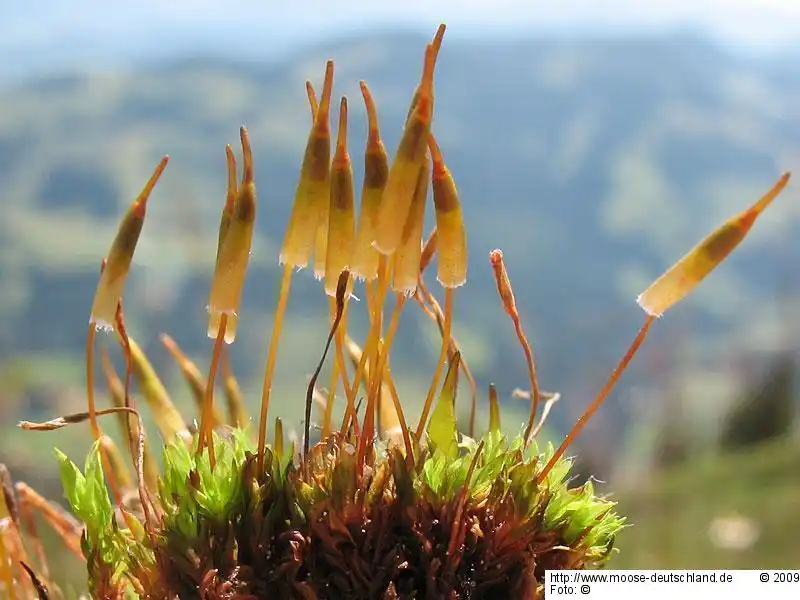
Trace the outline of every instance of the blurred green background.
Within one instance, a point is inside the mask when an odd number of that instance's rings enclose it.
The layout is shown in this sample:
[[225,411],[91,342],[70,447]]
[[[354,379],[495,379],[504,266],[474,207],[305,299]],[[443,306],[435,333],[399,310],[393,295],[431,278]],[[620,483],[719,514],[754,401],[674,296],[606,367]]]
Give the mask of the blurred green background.
[[[506,429],[515,433],[528,412],[511,391],[526,384],[525,360],[497,298],[488,258],[490,249],[502,247],[544,388],[562,392],[545,436],[558,441],[601,385],[644,317],[633,300],[644,287],[713,227],[760,196],[782,172],[800,166],[800,50],[789,45],[735,37],[748,28],[726,14],[680,26],[653,8],[655,26],[642,31],[622,3],[611,2],[605,23],[588,28],[576,8],[573,22],[502,3],[484,28],[471,5],[432,17],[412,1],[405,19],[356,3],[339,15],[318,6],[267,13],[246,1],[233,3],[243,12],[215,20],[213,3],[201,3],[195,14],[181,2],[163,12],[147,1],[129,14],[89,2],[72,6],[69,16],[53,1],[0,8],[0,211],[0,462],[50,498],[61,499],[52,446],[78,458],[89,448],[88,426],[45,434],[23,433],[14,426],[21,419],[41,420],[84,408],[83,344],[98,268],[124,208],[138,193],[162,154],[172,158],[154,194],[125,299],[128,326],[187,415],[193,414],[191,398],[158,337],[166,331],[205,369],[211,353],[203,319],[226,180],[224,145],[238,145],[238,127],[246,124],[253,141],[259,197],[257,232],[233,363],[253,410],[257,402],[280,273],[276,255],[292,200],[310,119],[303,82],[309,78],[319,90],[327,57],[336,60],[335,94],[350,98],[351,152],[360,182],[366,122],[357,81],[366,79],[374,95],[387,148],[393,153],[420,69],[424,46],[441,19],[450,25],[437,66],[435,132],[461,193],[471,252],[470,282],[456,294],[455,333],[480,385],[479,423],[487,423],[486,388],[493,381],[500,391]],[[580,477],[594,476],[617,498],[633,526],[619,538],[617,568],[795,568],[800,566],[800,448],[796,379],[800,195],[791,184],[740,249],[688,299],[658,322],[644,348],[608,402],[573,448]],[[273,396],[273,412],[299,428],[306,382],[320,356],[327,331],[327,300],[308,271],[295,275]],[[391,364],[409,417],[417,416],[438,352],[438,332],[413,304],[404,313]],[[800,13],[786,4],[785,12],[756,12],[766,28],[800,26]],[[357,305],[350,320],[357,340],[364,336],[364,309]],[[59,571],[79,575],[66,557]],[[468,413],[466,389],[458,410]]]

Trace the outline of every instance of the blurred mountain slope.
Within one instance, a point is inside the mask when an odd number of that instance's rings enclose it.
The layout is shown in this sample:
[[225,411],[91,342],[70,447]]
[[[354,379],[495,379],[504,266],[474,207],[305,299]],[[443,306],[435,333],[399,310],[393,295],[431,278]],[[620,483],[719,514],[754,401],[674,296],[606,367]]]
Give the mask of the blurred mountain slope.
[[[481,383],[500,382],[503,395],[525,382],[524,361],[496,297],[487,258],[490,249],[503,247],[527,330],[535,345],[543,387],[584,393],[597,387],[642,317],[633,300],[639,290],[723,218],[749,204],[800,158],[800,78],[784,76],[770,64],[736,58],[693,36],[646,39],[493,43],[445,42],[437,69],[435,132],[460,189],[467,222],[472,263],[469,285],[457,294],[456,328]],[[290,208],[310,118],[303,84],[309,77],[319,89],[327,57],[336,59],[336,94],[350,97],[352,154],[360,182],[365,122],[357,81],[366,79],[376,99],[387,148],[392,154],[421,66],[425,38],[401,35],[345,39],[298,54],[277,64],[259,65],[236,56],[195,58],[116,72],[96,72],[40,78],[0,93],[0,279],[0,358],[80,354],[98,266],[123,209],[140,190],[162,153],[172,158],[154,194],[125,303],[131,330],[160,366],[165,364],[157,333],[168,330],[204,366],[209,350],[203,319],[225,181],[224,144],[238,144],[238,125],[247,125],[253,140],[259,196],[258,228],[243,314],[249,325],[232,350],[245,381],[259,381],[277,289],[277,250]],[[745,246],[678,311],[691,316],[684,356],[704,357],[771,347],[781,326],[774,310],[776,284],[787,261],[799,255],[789,231],[799,216],[797,191],[791,188],[759,223]],[[297,378],[312,371],[326,335],[325,299],[308,271],[296,276],[278,386],[298,392]],[[408,377],[407,390],[423,391],[428,374],[420,360],[437,355],[434,332],[416,310],[408,310],[392,368]],[[556,417],[557,425],[584,405],[583,395]],[[354,330],[363,332],[363,321],[355,315]],[[733,349],[731,339],[746,341]]]

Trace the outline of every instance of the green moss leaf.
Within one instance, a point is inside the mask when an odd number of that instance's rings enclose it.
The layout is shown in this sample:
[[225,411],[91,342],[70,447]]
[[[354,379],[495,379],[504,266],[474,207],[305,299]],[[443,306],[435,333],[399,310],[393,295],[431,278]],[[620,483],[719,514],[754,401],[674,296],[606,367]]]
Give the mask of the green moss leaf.
[[86,524],[88,536],[95,541],[111,523],[113,510],[106,486],[103,471],[99,443],[95,442],[86,460],[85,476],[65,454],[57,449],[55,451],[60,467],[61,478],[66,498],[75,514]]
[[489,432],[499,432],[501,429],[500,410],[497,392],[495,387],[492,383],[489,388]]
[[65,496],[72,510],[77,513],[77,508],[81,503],[81,499],[84,495],[85,483],[85,479],[83,475],[74,463],[62,452],[57,447],[54,451],[59,464],[60,475]]
[[95,519],[104,526],[111,522],[113,511],[105,481],[100,452],[100,447],[99,442],[95,442],[87,458],[85,470],[86,494],[86,501],[93,511]]
[[427,428],[428,435],[435,448],[442,452],[446,457],[455,458],[458,454],[455,411],[454,410],[456,385],[456,380],[460,362],[460,353],[457,352],[451,361],[443,387]]

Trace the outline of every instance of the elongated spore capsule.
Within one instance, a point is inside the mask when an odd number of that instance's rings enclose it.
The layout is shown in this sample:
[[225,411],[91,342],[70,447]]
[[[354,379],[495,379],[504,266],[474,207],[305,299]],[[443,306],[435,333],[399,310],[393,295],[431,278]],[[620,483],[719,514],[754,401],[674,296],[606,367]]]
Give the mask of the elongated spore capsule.
[[354,189],[352,164],[347,148],[347,101],[343,96],[340,107],[340,116],[336,150],[334,154],[331,171],[330,207],[325,280],[325,291],[330,296],[335,297],[339,276],[344,270],[348,269],[352,256],[355,226],[354,207]]
[[[246,130],[243,126],[240,131],[244,160],[244,172],[241,185],[238,190],[231,221],[219,254],[219,259],[212,283],[208,306],[209,314],[215,313],[231,315],[238,315],[242,292],[251,251],[256,212],[256,192],[250,143]],[[226,329],[225,341],[229,344],[235,340],[235,335],[230,335]]]
[[435,59],[435,49],[431,43],[426,48],[425,63],[418,98],[407,122],[396,153],[390,168],[381,204],[375,238],[372,245],[382,254],[389,255],[394,253],[400,244],[403,237],[403,227],[407,220],[417,186],[418,175],[426,159],[428,140],[433,113],[433,82]]
[[388,156],[380,136],[376,107],[368,87],[362,80],[360,84],[368,118],[368,137],[366,146],[360,210],[351,264],[351,271],[357,278],[370,281],[377,277],[378,269],[378,251],[371,245],[375,235],[382,198],[389,172]]
[[637,297],[637,303],[650,316],[659,317],[672,306],[684,298],[741,243],[759,216],[788,184],[790,173],[785,173],[768,192],[749,208],[734,216],[714,230],[671,267],[644,291]]
[[432,175],[432,185],[438,241],[437,246],[438,262],[437,279],[445,287],[454,288],[463,285],[466,281],[468,264],[466,234],[458,192],[452,175],[446,166],[440,150],[432,134],[428,140],[433,160]]
[[[219,269],[220,254],[232,219],[236,200],[238,193],[236,174],[236,166],[234,154],[230,145],[226,145],[226,154],[228,174],[228,180],[226,202],[221,215],[218,233],[218,242],[215,263],[215,270]],[[209,338],[216,339],[220,328],[221,313],[212,311],[209,315],[207,334]],[[230,314],[227,319],[226,326],[226,336],[235,340],[238,322],[238,315]]]
[[[279,259],[280,265],[288,264],[298,268],[306,267],[315,247],[319,228],[324,220],[327,228],[327,215],[330,198],[330,171],[331,151],[330,128],[330,105],[332,92],[334,68],[333,61],[327,61],[323,90],[319,105],[315,110],[316,99],[311,88],[309,94],[314,121],[308,138],[292,210],[282,245]],[[326,248],[322,246],[323,260]]]
[[422,252],[422,240],[425,212],[425,208],[428,192],[430,177],[429,156],[418,173],[417,184],[405,225],[402,230],[401,244],[394,255],[392,278],[392,290],[407,296],[413,295],[416,291]]
[[121,221],[107,257],[106,265],[101,274],[96,290],[91,311],[90,322],[99,328],[110,331],[114,330],[117,307],[121,299],[134,254],[144,224],[148,198],[168,163],[168,156],[163,156],[144,188],[127,210]]

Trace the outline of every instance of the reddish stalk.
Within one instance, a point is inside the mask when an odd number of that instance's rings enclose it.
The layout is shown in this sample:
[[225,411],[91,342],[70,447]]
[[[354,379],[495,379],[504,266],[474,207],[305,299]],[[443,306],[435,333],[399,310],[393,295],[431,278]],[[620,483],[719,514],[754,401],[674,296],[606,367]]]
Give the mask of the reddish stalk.
[[[93,437],[96,442],[103,434],[97,421],[97,414],[94,391],[94,343],[96,331],[96,324],[90,323],[87,337],[86,350],[86,372],[87,398],[89,419]],[[101,444],[100,453],[103,468],[108,478],[108,484],[112,492],[116,505],[121,502],[122,496],[113,470],[105,448]]]
[[336,314],[328,336],[322,356],[314,373],[308,385],[307,390],[305,409],[304,434],[303,445],[303,459],[306,467],[308,467],[309,450],[310,442],[310,429],[311,409],[313,402],[313,396],[317,380],[319,376],[323,366],[336,332],[340,324],[343,315],[345,302],[350,275],[349,271],[344,270],[339,277],[336,292]]
[[26,484],[18,481],[15,485],[15,490],[19,497],[21,506],[30,506],[38,511],[49,525],[58,535],[70,551],[81,560],[85,560],[80,543],[82,528],[66,510],[44,498]]
[[292,264],[286,263],[284,269],[270,342],[266,364],[262,392],[259,426],[257,469],[260,473],[263,468],[263,460],[266,441],[267,419],[271,393],[271,388],[277,356],[277,351],[289,296],[293,269]]
[[490,260],[494,271],[498,292],[502,300],[504,309],[512,320],[517,336],[525,354],[531,388],[532,398],[529,420],[524,433],[524,444],[528,443],[534,426],[540,400],[540,392],[532,349],[523,330],[519,313],[517,309],[513,290],[504,264],[502,251],[495,250],[490,253]]
[[453,306],[453,288],[445,287],[444,331],[442,335],[442,341],[440,353],[434,373],[425,401],[415,434],[417,439],[420,440],[431,408],[436,390],[447,358],[451,335]]
[[221,313],[220,320],[217,336],[215,342],[205,390],[205,395],[203,403],[200,429],[198,435],[198,444],[197,451],[198,457],[202,452],[204,445],[208,445],[209,458],[212,470],[215,466],[215,453],[213,441],[213,419],[212,417],[213,411],[215,380],[219,364],[221,349],[224,342],[226,327],[227,329],[227,313]]
[[406,457],[409,468],[413,468],[414,464],[414,458],[413,449],[407,424],[397,390],[394,382],[389,372],[389,367],[387,366],[386,380],[398,419],[400,425],[406,451]]
[[[374,313],[371,323],[370,329],[365,342],[361,358],[355,372],[351,392],[347,398],[347,404],[340,431],[343,437],[346,433],[351,421],[356,422],[355,399],[362,381],[366,367],[367,358],[372,356],[373,366],[369,373],[374,376],[373,372],[377,366],[377,352],[378,344],[382,334],[383,308],[389,284],[388,269],[388,258],[383,254],[379,255],[378,280],[377,284],[378,290],[377,298],[374,305]],[[364,389],[367,394],[371,388],[371,383],[365,382]]]
[[536,481],[538,485],[543,482],[555,464],[562,456],[596,411],[603,403],[634,356],[643,342],[655,317],[649,314],[645,321],[625,354],[613,371],[606,383],[583,414],[577,421],[549,461],[537,476]]
[[406,296],[399,294],[397,298],[397,302],[391,318],[382,352],[379,352],[378,361],[371,378],[364,417],[357,457],[357,467],[359,474],[363,473],[363,468],[367,447],[367,439],[371,443],[374,433],[375,412],[377,396],[380,390],[380,383],[383,379],[383,375],[393,340],[399,324],[399,318],[406,301]]
[[[458,341],[451,333],[448,360],[451,360],[456,352],[461,352],[460,366],[470,386],[471,400],[469,423],[469,436],[474,437],[477,403],[477,384]],[[444,335],[444,315],[439,303],[427,287],[421,273],[418,282],[417,293],[415,299],[427,316],[436,323],[441,335]]]

